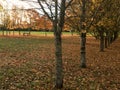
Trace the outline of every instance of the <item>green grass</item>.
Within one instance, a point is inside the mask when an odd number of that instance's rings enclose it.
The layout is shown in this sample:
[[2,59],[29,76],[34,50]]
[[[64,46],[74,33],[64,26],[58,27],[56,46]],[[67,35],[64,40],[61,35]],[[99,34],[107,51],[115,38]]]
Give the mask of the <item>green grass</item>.
[[[54,32],[50,32],[40,31],[30,31],[32,36],[53,36],[54,34]],[[62,32],[62,35],[64,36],[68,35],[66,36],[72,36],[71,32]],[[19,35],[19,31],[14,31],[14,35]],[[20,31],[20,32],[22,36],[24,32],[29,32],[27,31]],[[4,31],[4,36],[5,35],[8,35],[8,32]],[[9,35],[13,35],[13,30],[12,32],[11,30]],[[0,35],[3,35],[3,32],[1,31],[0,30]],[[77,35],[75,31],[73,34],[73,35]]]

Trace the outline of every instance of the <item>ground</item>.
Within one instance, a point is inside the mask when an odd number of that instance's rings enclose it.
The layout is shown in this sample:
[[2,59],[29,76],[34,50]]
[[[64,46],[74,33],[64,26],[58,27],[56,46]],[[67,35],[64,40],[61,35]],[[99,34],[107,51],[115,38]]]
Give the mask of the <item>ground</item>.
[[[55,78],[55,59],[54,52],[54,38],[52,37],[46,37],[43,36],[39,37],[0,37],[0,90],[54,90]],[[80,42],[79,37],[75,36],[70,36],[68,37],[63,37],[63,56],[64,78],[64,88],[61,90],[120,90],[120,38],[113,42],[110,47],[106,48],[104,52],[99,52],[99,41],[92,37],[87,37],[86,50],[87,69],[81,69],[80,66]]]

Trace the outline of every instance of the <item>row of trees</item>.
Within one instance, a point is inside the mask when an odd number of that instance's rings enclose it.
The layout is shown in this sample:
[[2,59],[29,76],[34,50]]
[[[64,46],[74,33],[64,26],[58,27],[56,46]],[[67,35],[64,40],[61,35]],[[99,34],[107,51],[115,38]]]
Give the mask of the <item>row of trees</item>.
[[0,24],[1,30],[7,30],[5,29],[9,30],[7,29],[12,30],[23,30],[21,29],[26,30],[29,28],[31,28],[33,30],[43,30],[48,29],[46,30],[50,29],[50,31],[52,26],[50,20],[49,21],[45,15],[41,15],[36,11],[34,10],[36,9],[30,9],[18,8],[17,6],[13,6],[12,9],[7,9],[1,8],[0,13]]
[[[63,73],[62,54],[62,40],[61,35],[65,25],[69,26],[69,29],[72,29],[78,32],[80,39],[80,44],[81,42],[80,49],[81,47],[80,54],[81,58],[80,59],[80,66],[81,68],[85,68],[87,67],[86,62],[86,35],[87,33],[91,33],[92,35],[98,39],[100,39],[100,51],[104,51],[104,47],[108,47],[113,41],[117,39],[120,29],[120,9],[119,4],[120,6],[120,0],[37,0],[38,4],[39,4],[40,8],[44,13],[45,17],[50,20],[51,24],[51,26],[54,32],[55,42],[55,48],[56,66],[56,82],[55,87],[60,89],[61,88],[63,87]],[[36,23],[38,26],[40,22],[38,19],[38,23]],[[35,23],[31,25],[35,26]],[[30,16],[31,14],[33,12],[30,12]],[[25,0],[23,1],[28,1],[26,0]]]
[[[100,40],[100,51],[104,51],[104,47],[108,47],[110,44],[111,43],[118,38],[118,36],[120,29],[120,9],[119,4],[120,6],[120,1],[118,0],[60,0],[51,0],[51,1],[50,5],[47,1],[48,0],[38,0],[38,2],[45,15],[50,19],[53,24],[54,35],[55,37],[55,41],[56,53],[55,51],[56,59],[56,88],[62,88],[63,86],[63,75],[62,56],[62,46],[61,33],[65,24],[69,25],[70,28],[75,29],[79,34],[80,40],[81,46],[80,44],[81,49],[80,51],[81,55],[79,56],[81,56],[80,60],[81,60],[80,66],[83,68],[86,68],[86,34],[89,32],[91,32],[93,36],[98,37]],[[44,6],[43,3],[47,5],[50,12],[50,14],[46,11]],[[52,12],[52,10],[54,7],[54,12]]]

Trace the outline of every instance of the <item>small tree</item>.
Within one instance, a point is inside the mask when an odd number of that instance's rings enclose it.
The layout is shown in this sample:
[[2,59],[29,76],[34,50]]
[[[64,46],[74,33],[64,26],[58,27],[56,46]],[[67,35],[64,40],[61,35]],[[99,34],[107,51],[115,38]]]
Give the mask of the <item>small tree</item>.
[[[38,0],[38,2],[45,15],[50,19],[53,24],[51,25],[53,25],[53,29],[55,38],[55,49],[56,65],[56,83],[55,87],[60,89],[61,88],[63,87],[63,72],[62,57],[62,41],[61,36],[64,25],[64,20],[66,7],[67,8],[73,0],[69,0],[67,3],[67,0],[47,0],[49,1],[45,0]],[[48,13],[44,6],[46,6],[49,11]]]

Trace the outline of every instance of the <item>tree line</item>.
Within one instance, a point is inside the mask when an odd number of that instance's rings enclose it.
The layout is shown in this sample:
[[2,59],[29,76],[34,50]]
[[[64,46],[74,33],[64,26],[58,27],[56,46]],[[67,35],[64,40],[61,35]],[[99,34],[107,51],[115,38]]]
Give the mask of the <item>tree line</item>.
[[[55,43],[55,49],[56,67],[56,71],[55,88],[61,89],[63,86],[63,73],[62,54],[62,38],[61,36],[65,26],[70,27],[68,28],[77,32],[79,32],[78,33],[80,40],[80,62],[81,60],[80,65],[81,68],[85,68],[87,67],[86,62],[87,62],[86,57],[86,35],[87,33],[91,33],[95,38],[100,40],[100,51],[104,51],[104,48],[107,48],[113,42],[118,38],[120,29],[120,9],[119,4],[120,6],[120,0],[37,0],[38,3],[40,7],[40,11],[41,9],[49,21],[50,19],[52,29],[54,33]],[[47,11],[46,9],[47,7]]]
[[[107,47],[114,41],[118,38],[120,26],[120,9],[119,4],[120,6],[120,1],[118,0],[60,0],[62,1],[56,0],[51,0],[51,1],[50,5],[47,0],[38,0],[39,4],[41,8],[45,14],[51,21],[53,24],[53,29],[55,38],[55,42],[56,52],[55,51],[56,59],[56,83],[55,87],[58,88],[62,88],[63,86],[63,74],[62,55],[62,42],[61,33],[65,24],[69,25],[69,27],[75,30],[79,33],[80,40],[81,46],[80,44],[81,49],[80,51],[81,55],[79,56],[81,56],[80,60],[81,60],[80,66],[81,68],[85,68],[87,67],[86,62],[86,35],[89,31],[95,38],[100,39],[100,51],[104,51],[104,47]],[[43,3],[47,5],[50,12],[50,15],[45,9]],[[54,12],[52,12],[52,8],[54,8]]]

